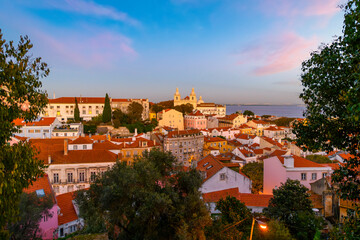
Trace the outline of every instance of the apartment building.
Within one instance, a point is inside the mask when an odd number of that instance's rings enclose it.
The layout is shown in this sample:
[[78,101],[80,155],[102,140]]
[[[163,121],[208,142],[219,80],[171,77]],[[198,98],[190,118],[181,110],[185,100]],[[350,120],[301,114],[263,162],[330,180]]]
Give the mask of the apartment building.
[[200,159],[203,151],[204,137],[200,131],[196,129],[192,130],[170,131],[164,139],[164,151],[169,151],[176,157],[178,161],[182,163],[186,166],[189,166],[191,161],[196,161]]

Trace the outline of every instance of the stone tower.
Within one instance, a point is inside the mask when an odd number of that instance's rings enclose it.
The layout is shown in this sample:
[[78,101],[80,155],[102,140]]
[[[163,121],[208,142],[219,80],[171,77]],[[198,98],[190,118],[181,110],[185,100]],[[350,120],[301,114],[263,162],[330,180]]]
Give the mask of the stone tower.
[[181,100],[181,96],[179,92],[179,90],[180,89],[176,88],[176,93],[174,95],[174,105],[176,106],[175,102],[176,104],[176,102],[180,102]]

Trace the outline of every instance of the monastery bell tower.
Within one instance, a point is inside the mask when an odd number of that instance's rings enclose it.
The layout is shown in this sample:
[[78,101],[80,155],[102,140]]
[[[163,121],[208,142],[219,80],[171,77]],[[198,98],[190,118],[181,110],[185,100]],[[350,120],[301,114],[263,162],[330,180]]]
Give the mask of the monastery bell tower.
[[174,105],[176,106],[175,102],[180,102],[181,98],[181,96],[179,92],[179,90],[180,89],[176,88],[176,93],[174,95]]

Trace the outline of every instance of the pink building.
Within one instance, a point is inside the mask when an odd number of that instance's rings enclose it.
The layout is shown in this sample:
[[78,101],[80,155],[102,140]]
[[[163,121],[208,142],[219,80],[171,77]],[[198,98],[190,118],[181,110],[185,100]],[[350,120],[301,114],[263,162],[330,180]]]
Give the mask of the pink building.
[[53,191],[51,186],[47,175],[46,175],[43,177],[38,178],[35,182],[26,189],[24,189],[25,194],[26,193],[31,193],[35,192],[39,198],[40,198],[46,195],[50,194],[53,199],[53,207],[49,210],[53,217],[48,217],[44,216],[40,221],[39,226],[39,230],[38,236],[42,238],[43,239],[52,239],[57,238],[58,218],[58,207],[54,192]]
[[196,110],[192,113],[188,114],[184,116],[185,125],[185,129],[205,129],[207,126],[207,120],[205,116],[198,110]]
[[264,168],[263,191],[264,194],[272,194],[272,190],[281,186],[281,183],[285,183],[288,178],[294,180],[299,180],[303,185],[309,189],[311,188],[310,184],[332,173],[332,168],[321,164],[316,163],[298,156],[294,155],[283,155],[281,156],[275,156],[268,158],[264,160]]

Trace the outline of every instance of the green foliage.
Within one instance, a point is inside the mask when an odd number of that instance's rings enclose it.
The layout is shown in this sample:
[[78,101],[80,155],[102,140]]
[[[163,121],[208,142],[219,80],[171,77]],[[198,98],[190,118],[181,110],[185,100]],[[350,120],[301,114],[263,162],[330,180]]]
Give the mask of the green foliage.
[[277,189],[273,189],[273,198],[270,200],[268,208],[264,208],[264,213],[269,217],[273,219],[277,219],[286,225],[286,226],[290,231],[293,237],[297,239],[313,239],[318,227],[319,227],[320,223],[312,210],[312,203],[309,198],[308,189],[304,186],[297,180],[288,179],[285,184],[283,184]]
[[252,183],[252,193],[257,194],[263,190],[263,163],[257,162],[252,162],[247,164],[240,170],[251,179]]
[[266,118],[266,119],[271,117],[271,115],[262,115],[261,118]]
[[247,239],[250,234],[252,221],[252,216],[250,211],[245,205],[245,204],[233,197],[228,196],[224,199],[219,200],[216,206],[216,210],[222,211],[219,219],[214,220],[213,225],[207,228],[207,239],[217,239],[221,240],[230,239]]
[[344,12],[343,35],[334,39],[332,43],[321,45],[318,51],[312,53],[310,59],[303,62],[301,79],[303,87],[303,92],[300,97],[306,105],[306,110],[304,114],[306,121],[296,124],[294,131],[298,138],[297,144],[311,150],[320,150],[331,151],[336,148],[347,151],[355,156],[345,162],[345,166],[342,166],[332,174],[332,181],[338,184],[342,199],[360,199],[360,182],[359,178],[360,154],[359,150],[360,134],[360,51],[360,0],[350,0],[343,8]]
[[291,122],[296,119],[294,118],[280,117],[282,118],[279,118],[273,121],[273,123],[274,123],[278,126],[280,126],[289,127]]
[[99,125],[101,122],[102,124],[103,118],[102,114],[100,114],[98,115],[94,117],[93,117],[91,122],[96,125]]
[[143,107],[140,103],[134,102],[133,102],[128,106],[127,113],[128,117],[130,121],[130,123],[133,123],[138,122],[142,120]]
[[332,163],[332,162],[328,157],[320,155],[307,155],[306,158],[307,159],[314,162],[319,163]]
[[174,109],[178,111],[183,113],[184,115],[192,112],[193,110],[194,109],[192,104],[188,103],[187,104],[183,104],[175,106]]
[[11,239],[35,239],[37,234],[39,231],[39,223],[42,218],[46,216],[46,217],[51,218],[53,213],[50,213],[50,210],[53,206],[53,199],[51,195],[46,195],[40,198],[34,193],[26,194],[28,193],[22,193],[20,200],[19,206],[20,212],[18,221],[14,223],[8,225],[8,229],[10,233]]
[[79,110],[77,98],[75,96],[75,103],[74,114],[74,118],[75,122],[80,122],[81,118],[80,120],[80,110]]
[[250,116],[254,116],[255,115],[254,112],[253,112],[249,110],[245,110],[243,114],[243,115]]
[[275,240],[273,239],[280,240],[289,240],[293,239],[289,230],[283,223],[277,220],[271,220],[267,222],[267,229],[266,231],[262,231],[255,228],[254,231],[254,239],[269,240]]
[[104,107],[102,115],[102,121],[103,123],[107,123],[111,121],[111,114],[112,112],[110,104],[110,100],[108,95],[106,92],[105,101]]
[[84,125],[84,133],[87,134],[95,134],[97,131],[97,125],[93,124],[89,124],[87,123],[85,124]]
[[12,146],[8,146],[6,142],[10,139],[11,135],[17,132],[17,128],[13,125],[12,121],[18,118],[22,118],[26,121],[34,120],[41,112],[43,108],[47,103],[46,93],[41,90],[42,85],[40,78],[46,77],[50,72],[46,63],[42,62],[40,58],[34,58],[30,51],[33,46],[27,36],[21,37],[17,46],[11,41],[7,43],[3,38],[0,29],[0,238],[6,238],[7,232],[3,229],[7,223],[13,221],[18,212],[18,204],[23,189],[29,186],[36,178],[42,174],[44,166],[42,162],[35,159],[35,151],[27,144],[19,144]]
[[101,231],[106,229],[110,236],[115,238],[117,234],[119,239],[199,239],[204,238],[203,228],[211,222],[208,210],[200,197],[199,189],[202,183],[202,179],[199,173],[193,169],[187,172],[183,171],[181,166],[177,164],[176,158],[169,153],[164,153],[157,150],[153,150],[144,154],[143,158],[136,160],[132,166],[119,162],[91,185],[89,190],[78,195],[77,199],[80,209],[80,214],[85,220],[85,226],[88,231]]
[[174,107],[174,101],[172,100],[167,101],[159,102],[158,105],[163,107],[165,109],[173,109]]
[[117,120],[119,121],[121,125],[128,124],[130,124],[130,121],[128,115],[124,113],[119,109],[115,109],[113,113],[113,117],[112,115],[113,120]]
[[154,104],[153,106],[152,104],[151,110],[155,112],[156,113],[157,113],[161,112],[164,108],[164,107],[158,104]]

